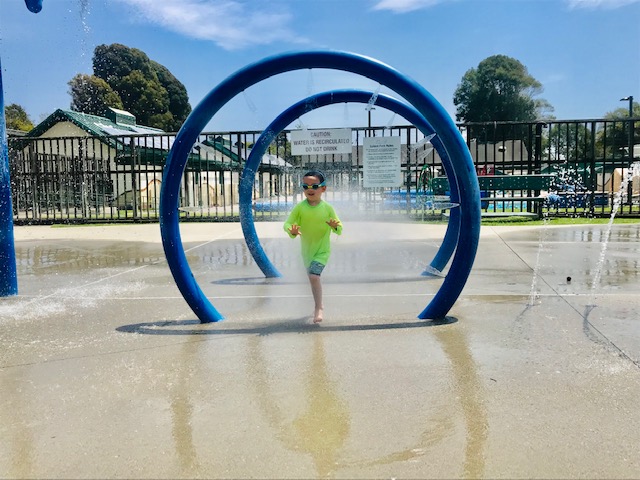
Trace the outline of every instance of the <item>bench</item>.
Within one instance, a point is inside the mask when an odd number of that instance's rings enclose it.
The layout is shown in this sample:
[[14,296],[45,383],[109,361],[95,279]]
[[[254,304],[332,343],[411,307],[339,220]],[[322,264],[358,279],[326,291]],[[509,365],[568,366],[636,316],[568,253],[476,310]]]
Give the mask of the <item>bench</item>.
[[[540,203],[545,201],[546,197],[538,195],[541,190],[549,190],[556,175],[544,174],[533,174],[529,175],[488,175],[478,176],[478,180],[481,194],[482,217],[517,216],[542,217],[542,211]],[[446,177],[436,177],[431,180],[431,187],[434,194],[449,194],[449,184]],[[523,211],[505,211],[504,202],[528,202],[535,204],[535,212]],[[490,212],[486,211],[492,202],[495,207],[498,202],[503,202],[503,210]],[[535,192],[534,196],[529,192]]]

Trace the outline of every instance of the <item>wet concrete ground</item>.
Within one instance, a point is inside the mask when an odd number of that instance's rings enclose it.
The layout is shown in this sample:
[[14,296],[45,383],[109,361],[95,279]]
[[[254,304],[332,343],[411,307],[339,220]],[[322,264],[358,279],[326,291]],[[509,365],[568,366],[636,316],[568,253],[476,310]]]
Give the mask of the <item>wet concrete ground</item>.
[[321,326],[310,325],[312,301],[299,258],[299,246],[283,234],[280,224],[256,224],[266,252],[285,277],[266,281],[245,248],[239,224],[183,224],[180,230],[195,279],[227,320],[201,326],[176,289],[164,258],[158,225],[59,228],[15,227],[20,296],[0,299],[0,478],[637,478],[640,474],[640,224],[614,226],[605,253],[600,284],[592,289],[606,226],[540,227],[483,227],[478,256],[468,283],[446,322],[426,322],[416,319],[442,280],[419,276],[443,237],[443,226],[355,223],[347,224],[324,275],[326,318]]

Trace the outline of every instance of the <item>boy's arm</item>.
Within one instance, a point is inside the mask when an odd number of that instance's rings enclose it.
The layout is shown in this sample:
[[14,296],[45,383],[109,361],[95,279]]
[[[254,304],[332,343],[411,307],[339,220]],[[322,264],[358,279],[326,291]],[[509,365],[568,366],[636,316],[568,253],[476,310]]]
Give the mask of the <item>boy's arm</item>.
[[291,230],[294,225],[297,227],[299,222],[298,205],[296,205],[290,213],[287,219],[284,224],[283,228],[290,238],[295,238],[299,232],[292,234]]
[[335,211],[332,206],[331,208],[330,213],[330,219],[327,223],[331,227],[332,231],[338,235],[341,235],[343,229],[342,224]]

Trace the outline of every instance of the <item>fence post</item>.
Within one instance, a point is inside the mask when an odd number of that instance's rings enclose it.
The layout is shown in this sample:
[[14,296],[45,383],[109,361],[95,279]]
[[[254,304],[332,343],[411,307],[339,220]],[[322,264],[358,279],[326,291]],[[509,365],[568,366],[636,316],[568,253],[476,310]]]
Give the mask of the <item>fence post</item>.
[[[542,130],[546,124],[543,122],[537,122],[535,126],[535,144],[534,167],[534,173],[539,174],[541,170],[542,162]],[[533,208],[534,212],[541,216],[542,216],[543,210],[544,207],[542,203],[536,203]],[[538,197],[540,194],[540,190],[536,190],[534,194]]]
[[[131,188],[132,198],[133,220],[135,221],[139,219],[141,215],[138,212],[139,205],[138,198],[138,194],[137,173],[140,171],[137,167],[137,156],[138,154],[135,142],[136,141],[135,137],[130,137],[131,166]],[[125,203],[126,201],[126,193],[125,195]]]
[[[598,187],[597,183],[596,160],[596,121],[591,121],[590,138],[590,167],[589,190],[590,191],[589,198],[589,216],[595,216],[595,193]],[[607,156],[603,154],[603,180],[604,178],[605,164],[604,157]]]

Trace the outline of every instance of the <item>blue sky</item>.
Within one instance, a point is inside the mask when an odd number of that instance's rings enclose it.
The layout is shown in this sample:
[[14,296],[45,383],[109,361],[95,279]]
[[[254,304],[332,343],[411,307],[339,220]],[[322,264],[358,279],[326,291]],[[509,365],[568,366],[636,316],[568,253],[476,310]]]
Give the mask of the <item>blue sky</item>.
[[[518,59],[545,88],[539,96],[550,102],[558,119],[598,119],[608,112],[629,105],[618,100],[631,94],[640,102],[640,0],[179,0],[43,0],[43,10],[36,15],[28,11],[23,0],[0,0],[0,54],[6,104],[21,104],[36,124],[57,108],[69,108],[68,82],[76,73],[92,73],[91,61],[95,45],[117,43],[141,49],[152,59],[166,66],[186,87],[193,107],[218,83],[242,67],[272,55],[288,51],[326,49],[351,51],[369,56],[386,63],[422,84],[455,119],[454,92],[466,71],[491,55],[502,54]],[[285,73],[253,86],[227,104],[209,123],[208,130],[262,130],[282,111],[309,94],[340,88],[360,88],[376,92],[378,83],[352,74],[330,70],[313,70]],[[366,126],[367,117],[363,104],[322,108],[300,119],[300,124],[310,127]],[[374,126],[405,122],[380,108],[371,114]],[[379,91],[398,96],[382,87]]]

